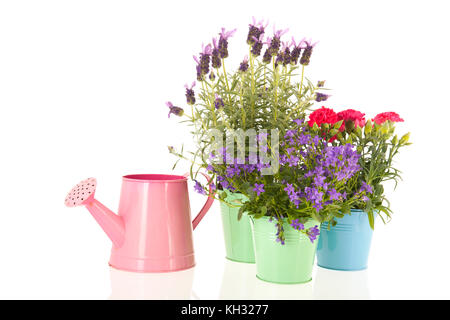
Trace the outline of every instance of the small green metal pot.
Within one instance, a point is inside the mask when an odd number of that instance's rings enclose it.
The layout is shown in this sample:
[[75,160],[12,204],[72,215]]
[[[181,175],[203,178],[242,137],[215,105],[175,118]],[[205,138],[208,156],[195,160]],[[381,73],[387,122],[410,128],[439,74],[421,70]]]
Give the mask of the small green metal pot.
[[255,259],[252,234],[250,219],[247,213],[243,213],[242,217],[238,222],[239,204],[239,200],[245,201],[248,198],[242,194],[238,193],[233,193],[227,190],[223,190],[227,193],[226,201],[238,207],[233,207],[228,205],[222,201],[220,203],[226,251],[226,258],[232,261],[250,263],[255,263]]
[[[257,275],[259,279],[269,282],[284,284],[288,284],[305,283],[310,281],[314,262],[318,238],[312,243],[306,235],[296,230],[285,220],[283,224],[285,239],[285,244],[283,245],[276,241],[276,227],[274,222],[270,222],[268,216],[257,219],[251,217],[254,241]],[[305,224],[305,228],[309,228],[320,224],[316,220],[311,219]]]

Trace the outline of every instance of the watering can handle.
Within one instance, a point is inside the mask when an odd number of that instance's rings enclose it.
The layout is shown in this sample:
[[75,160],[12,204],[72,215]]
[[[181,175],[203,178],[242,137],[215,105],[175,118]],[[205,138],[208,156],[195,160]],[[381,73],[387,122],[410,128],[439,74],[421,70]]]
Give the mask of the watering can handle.
[[[193,227],[194,230],[208,211],[213,203],[214,201],[215,190],[212,190],[210,183],[209,186],[209,191],[208,198],[206,202],[200,211],[194,219],[192,223]],[[207,179],[208,183],[212,180],[211,179],[207,174],[200,172],[203,176]],[[187,173],[183,176],[187,177],[190,175]]]

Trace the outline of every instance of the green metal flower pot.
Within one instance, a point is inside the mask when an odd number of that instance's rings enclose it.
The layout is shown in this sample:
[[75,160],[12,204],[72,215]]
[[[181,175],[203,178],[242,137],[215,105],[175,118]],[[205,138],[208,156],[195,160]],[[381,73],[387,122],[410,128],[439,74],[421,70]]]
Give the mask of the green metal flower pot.
[[[254,240],[257,276],[260,279],[268,282],[284,284],[288,284],[305,283],[310,281],[314,262],[318,238],[312,244],[307,236],[301,233],[288,224],[287,219],[283,224],[285,239],[285,244],[283,245],[276,241],[276,231],[275,223],[269,221],[269,217],[264,217],[257,219],[251,218]],[[305,224],[305,229],[317,225],[321,225],[316,221],[312,219]]]
[[[221,207],[221,214],[222,218],[227,259],[238,262],[255,263],[252,233],[249,215],[244,213],[239,221],[238,220],[239,207],[232,207],[221,201],[220,203]],[[233,193],[227,190],[223,190],[227,193],[226,201],[231,204],[238,205],[240,200],[246,201],[247,197],[239,193]]]

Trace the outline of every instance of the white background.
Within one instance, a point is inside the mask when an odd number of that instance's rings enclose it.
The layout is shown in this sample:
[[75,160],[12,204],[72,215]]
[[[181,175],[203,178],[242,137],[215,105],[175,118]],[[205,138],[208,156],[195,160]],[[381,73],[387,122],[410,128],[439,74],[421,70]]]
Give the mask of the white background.
[[[306,37],[319,41],[306,74],[313,80],[326,80],[334,96],[323,105],[339,110],[354,108],[365,112],[369,118],[382,111],[397,111],[406,121],[398,126],[398,132],[411,131],[412,146],[404,150],[397,159],[398,168],[402,168],[404,180],[395,191],[387,189],[395,215],[388,225],[377,222],[368,269],[362,276],[369,285],[365,292],[354,291],[355,297],[388,298],[450,298],[450,281],[448,185],[449,178],[447,145],[449,110],[448,83],[450,47],[448,40],[449,22],[447,1],[179,1],[10,1],[0,0],[0,298],[104,299],[111,297],[111,276],[108,264],[110,242],[84,208],[69,209],[63,206],[64,196],[78,180],[93,176],[98,179],[97,198],[113,210],[117,208],[122,175],[134,173],[170,173],[174,158],[167,153],[167,145],[178,145],[189,140],[188,131],[176,118],[167,119],[168,110],[164,103],[169,100],[182,106],[184,102],[184,84],[195,79],[193,55],[224,27],[228,29],[238,27],[238,32],[230,41],[229,71],[236,67],[246,51],[245,40],[251,17],[268,18],[280,28],[290,27],[290,34],[299,39]],[[217,202],[195,231],[196,266],[193,288],[198,299],[214,299],[225,296],[223,283],[237,286],[236,298],[239,294],[238,274],[247,272],[244,267],[226,265],[219,207]],[[260,296],[301,298],[306,287],[265,286],[258,283]],[[360,275],[346,274],[329,279],[330,293],[333,287],[345,297],[348,286],[335,282],[344,277],[358,283]],[[196,212],[205,199],[191,191],[192,209]],[[328,277],[322,270],[315,269],[313,286]],[[224,266],[237,269],[229,273]],[[181,166],[175,173],[181,174],[184,170]],[[254,280],[252,270],[247,279]]]

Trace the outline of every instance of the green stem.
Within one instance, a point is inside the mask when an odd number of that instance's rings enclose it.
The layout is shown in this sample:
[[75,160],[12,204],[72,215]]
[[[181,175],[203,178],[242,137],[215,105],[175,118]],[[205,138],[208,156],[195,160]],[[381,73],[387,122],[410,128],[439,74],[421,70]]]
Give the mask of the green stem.
[[304,78],[304,68],[305,68],[303,64],[302,66],[301,81],[299,91],[299,101],[302,95],[303,82]]
[[275,57],[272,58],[273,66],[273,70],[275,79],[274,86],[275,94],[274,92],[275,100],[274,112],[274,116],[275,122],[277,119],[277,111],[278,105],[277,107],[278,97],[277,93],[278,85],[278,69],[275,65]]
[[251,105],[252,121],[254,121],[255,117],[254,111],[255,103],[254,96],[255,92],[255,88],[254,69],[254,58],[251,52],[251,47],[249,47],[249,56],[251,71],[251,88],[252,92],[251,101]]
[[240,95],[241,112],[242,114],[242,120],[243,128],[247,128],[245,126],[245,112],[243,100],[243,87],[244,83],[243,79],[244,75],[242,72],[241,77]]
[[227,94],[229,102],[230,108],[232,105],[230,94],[230,88],[229,86],[227,74],[225,66],[224,58],[222,58],[222,63],[223,71],[225,79],[227,90]]

